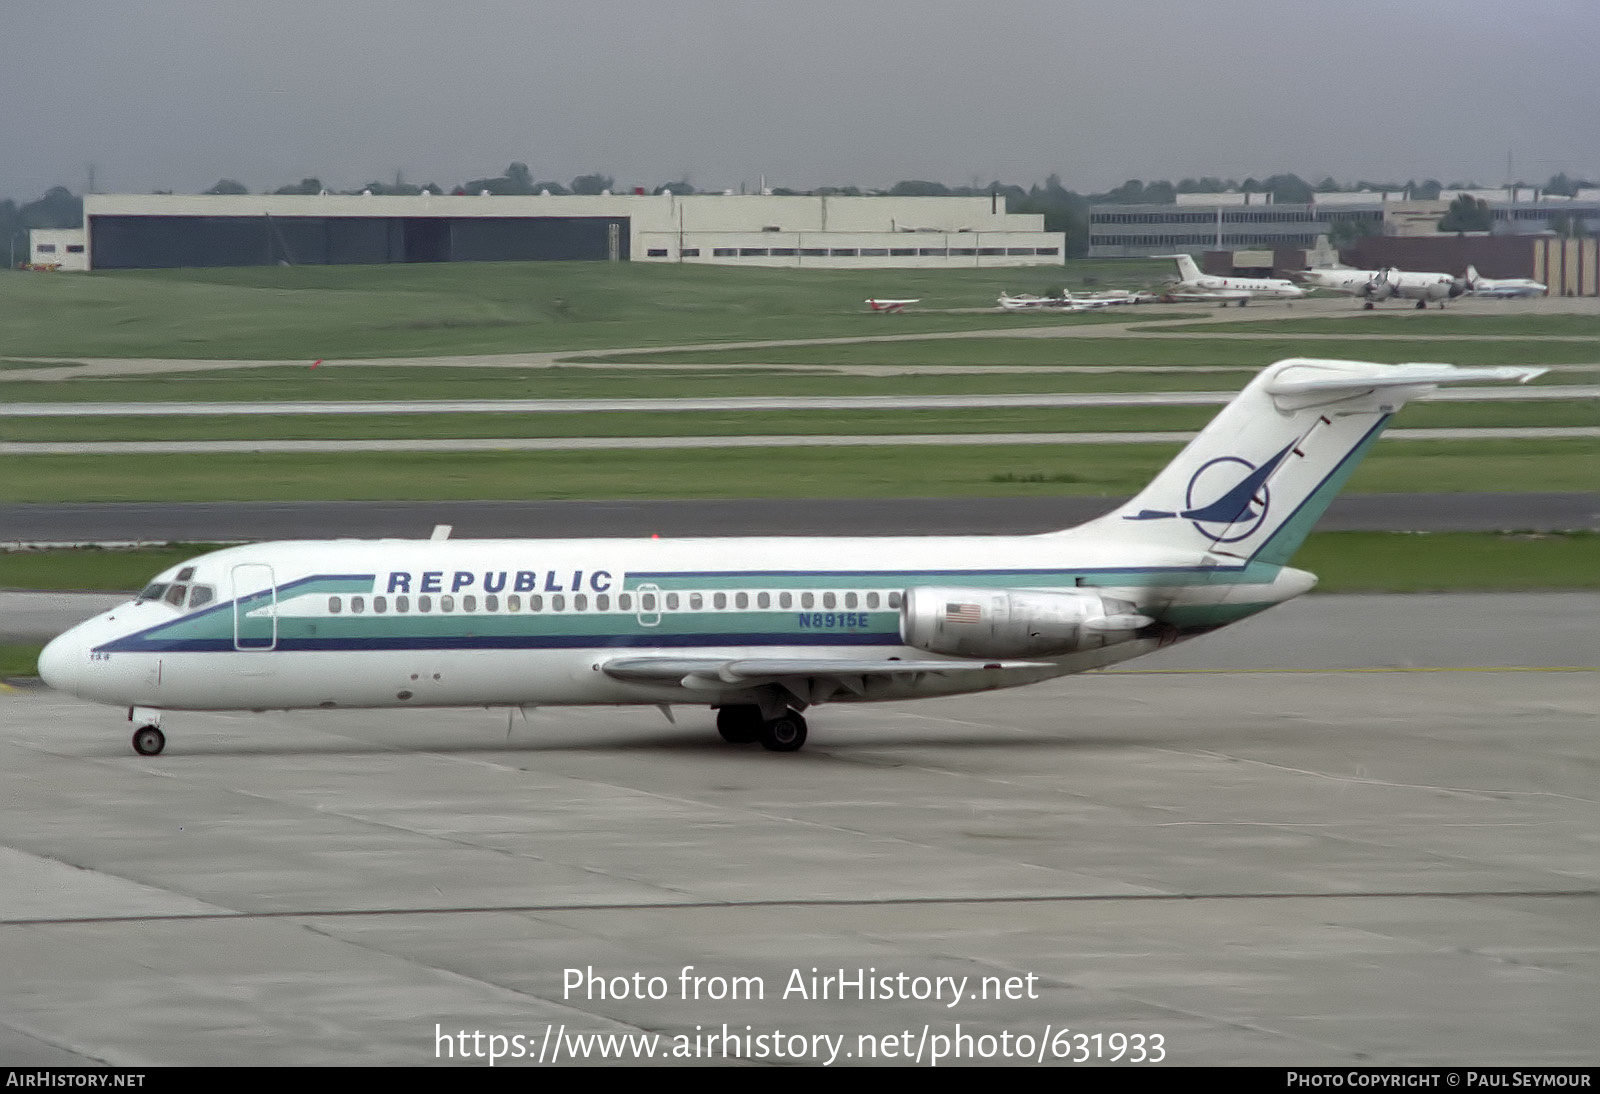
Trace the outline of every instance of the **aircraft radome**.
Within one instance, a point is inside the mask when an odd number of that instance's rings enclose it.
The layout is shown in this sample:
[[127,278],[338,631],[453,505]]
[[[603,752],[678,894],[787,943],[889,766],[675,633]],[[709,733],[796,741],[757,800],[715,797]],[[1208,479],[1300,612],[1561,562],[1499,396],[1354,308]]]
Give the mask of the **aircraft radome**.
[[1311,590],[1315,577],[1288,564],[1313,525],[1400,406],[1448,382],[1529,380],[1543,369],[1378,364],[1296,357],[1265,368],[1139,495],[1103,517],[1068,530],[1025,536],[508,540],[346,540],[261,543],[218,550],[164,571],[135,599],[64,632],[39,655],[41,677],[55,689],[129,710],[135,750],[149,756],[163,749],[162,714],[169,711],[629,704],[713,707],[722,737],[790,752],[806,742],[805,710],[824,703],[895,701],[1013,687],[1109,665],[1215,630]]

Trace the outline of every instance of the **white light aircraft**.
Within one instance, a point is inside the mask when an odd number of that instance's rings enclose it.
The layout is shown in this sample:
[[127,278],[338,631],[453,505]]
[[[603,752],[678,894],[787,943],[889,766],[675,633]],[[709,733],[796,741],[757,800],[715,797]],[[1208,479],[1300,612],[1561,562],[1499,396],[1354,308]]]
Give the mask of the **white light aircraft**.
[[1442,309],[1445,301],[1461,295],[1467,291],[1467,280],[1445,273],[1401,271],[1393,267],[1374,270],[1364,270],[1342,267],[1304,269],[1298,276],[1311,286],[1358,297],[1364,301],[1364,308],[1372,309],[1377,302],[1392,298],[1414,300],[1418,309],[1425,309],[1428,303],[1436,301]]
[[1176,301],[1218,302],[1224,307],[1236,301],[1241,308],[1255,298],[1292,300],[1303,298],[1307,293],[1306,289],[1286,279],[1270,278],[1252,278],[1206,275],[1201,272],[1190,254],[1181,253],[1169,255],[1155,255],[1150,257],[1175,259],[1178,267],[1179,281],[1163,294],[1166,298]]
[[1475,296],[1490,298],[1513,298],[1543,296],[1548,294],[1548,285],[1529,278],[1490,279],[1480,276],[1473,265],[1468,265],[1466,273],[1466,280],[1470,293]]
[[68,630],[41,651],[39,673],[54,689],[127,709],[137,753],[161,753],[165,711],[635,704],[714,707],[723,738],[793,752],[807,739],[804,710],[828,702],[896,701],[1024,685],[1123,661],[1231,624],[1310,590],[1316,577],[1288,565],[1307,533],[1400,406],[1446,383],[1529,380],[1544,370],[1294,359],[1267,367],[1135,498],[1101,518],[1065,531],[1023,536],[510,540],[346,540],[261,543],[211,552],[163,571],[134,600]]
[[908,306],[920,303],[920,298],[914,299],[878,299],[874,298],[866,301],[872,311],[895,312],[901,311]]
[[1064,291],[1062,297],[1045,297],[1029,294],[1009,295],[1003,291],[997,299],[998,307],[1008,310],[1033,310],[1038,309],[1075,311],[1095,309],[1132,302],[1132,296],[1075,296],[1069,291]]

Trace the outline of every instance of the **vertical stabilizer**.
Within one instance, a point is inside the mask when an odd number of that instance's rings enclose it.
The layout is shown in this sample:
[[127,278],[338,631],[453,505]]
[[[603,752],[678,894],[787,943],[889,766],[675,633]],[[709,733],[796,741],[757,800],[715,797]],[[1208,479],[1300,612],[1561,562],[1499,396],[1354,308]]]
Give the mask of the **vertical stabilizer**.
[[1140,494],[1115,511],[1066,534],[1087,532],[1131,542],[1235,560],[1285,565],[1399,407],[1447,382],[1526,381],[1543,372],[1539,369],[1465,368],[1434,364],[1389,365],[1351,361],[1299,358],[1279,362],[1263,370]]

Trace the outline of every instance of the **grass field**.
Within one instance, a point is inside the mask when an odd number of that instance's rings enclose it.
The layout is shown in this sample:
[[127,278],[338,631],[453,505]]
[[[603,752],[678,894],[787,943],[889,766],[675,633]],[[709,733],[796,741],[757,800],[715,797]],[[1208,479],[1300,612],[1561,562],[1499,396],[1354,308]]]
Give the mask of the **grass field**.
[[[1100,313],[1007,313],[941,314],[940,309],[992,308],[1000,290],[1046,292],[1094,276],[1108,284],[1141,284],[1164,274],[1164,262],[1133,260],[1039,268],[991,270],[822,271],[631,263],[474,263],[112,272],[50,276],[3,273],[5,307],[0,310],[0,341],[9,357],[46,356],[305,359],[493,353],[987,329],[1123,321]],[[899,314],[870,313],[863,302],[870,297],[921,298],[919,309]]]
[[[1511,590],[1553,588],[1600,588],[1600,535],[1589,533],[1554,534],[1325,532],[1312,535],[1292,563],[1319,575],[1318,592],[1373,591],[1412,592],[1459,590]],[[212,544],[180,544],[163,547],[120,550],[84,548],[0,553],[0,588],[61,591],[135,592],[163,569],[218,548]]]
[[[793,346],[572,356],[574,362],[634,363],[880,365],[1228,365],[1257,370],[1281,359],[1297,356],[1342,357],[1390,363],[1424,360],[1476,365],[1600,363],[1600,342],[1510,342],[1445,339],[1423,343],[1399,340],[1306,341],[1287,336],[1281,339],[1236,339],[1208,337],[1217,325],[1140,328],[1187,333],[1184,339],[1111,338],[1074,335],[1070,338],[998,337],[861,342],[841,345]],[[1259,324],[1257,333],[1271,333],[1296,324],[1296,320]]]
[[18,678],[35,676],[37,672],[36,661],[43,644],[0,644],[0,679],[9,677]]
[[[1129,496],[1145,485],[1177,452],[1179,445],[839,447],[545,452],[146,456],[12,456],[0,484],[0,502],[307,500],[592,499],[1004,496]],[[1589,440],[1495,441],[1408,441],[1381,441],[1347,486],[1349,492],[1591,491],[1600,479],[1600,446]]]
[[[1216,406],[1132,407],[819,410],[594,412],[574,413],[457,413],[386,415],[121,416],[29,418],[0,418],[0,440],[45,442],[169,440],[372,439],[700,436],[757,435],[1142,431],[1198,430],[1217,413]],[[1440,403],[1407,407],[1403,423],[1406,427],[1527,427],[1600,426],[1600,399],[1523,402]]]

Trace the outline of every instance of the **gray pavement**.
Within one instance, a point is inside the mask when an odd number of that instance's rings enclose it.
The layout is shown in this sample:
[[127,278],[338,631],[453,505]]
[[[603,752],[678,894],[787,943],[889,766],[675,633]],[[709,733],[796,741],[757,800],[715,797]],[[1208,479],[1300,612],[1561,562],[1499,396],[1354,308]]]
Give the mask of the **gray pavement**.
[[[537,1051],[547,1032],[653,1034],[692,1047],[699,1031],[843,1037],[839,1062],[856,1062],[867,1037],[929,1038],[1071,1031],[1160,1035],[1168,1062],[1207,1065],[1594,1065],[1600,1061],[1600,859],[1594,855],[1600,675],[1592,672],[1217,672],[1091,674],[1011,692],[894,706],[817,708],[807,751],[787,757],[719,743],[706,712],[682,708],[675,727],[650,710],[551,710],[512,724],[490,711],[169,715],[166,754],[135,757],[122,714],[32,688],[0,695],[0,1064],[432,1064],[443,1033],[522,1035]],[[1359,662],[1388,626],[1411,627],[1417,661],[1447,660],[1463,623],[1519,649],[1526,636],[1499,601],[1445,617],[1407,597],[1370,605],[1365,634],[1313,623],[1295,637],[1296,657]],[[817,974],[969,978],[961,1001],[783,996]],[[760,978],[761,1000],[683,998],[683,968],[695,976]],[[659,1001],[563,987],[586,974],[661,977]],[[977,998],[985,977],[1014,984],[1018,998]],[[1277,633],[1259,636],[1263,653],[1286,645]]]
[[[1119,432],[936,434],[811,434],[625,437],[361,439],[357,440],[241,440],[93,442],[0,442],[0,455],[152,455],[262,453],[566,451],[868,446],[881,447],[919,446],[1078,445],[1185,443],[1195,435],[1194,431],[1129,431]],[[1600,426],[1588,427],[1443,428],[1387,430],[1385,437],[1393,440],[1600,439]]]
[[[1005,498],[641,500],[629,501],[199,502],[0,504],[0,545],[27,543],[203,542],[333,537],[422,537],[436,524],[451,524],[458,538],[510,538],[644,536],[1026,534],[1074,526],[1111,510],[1124,499],[1061,496]],[[1317,528],[1332,531],[1600,531],[1600,492],[1342,495],[1336,498]]]
[[[1228,404],[1238,393],[1230,391],[1117,392],[970,395],[816,396],[418,400],[231,402],[0,403],[0,417],[213,416],[456,414],[487,413],[703,412],[799,410],[1057,408],[1125,406],[1188,406]],[[1473,387],[1440,389],[1423,401],[1444,402],[1581,400],[1600,398],[1600,385],[1542,385],[1515,387]]]

